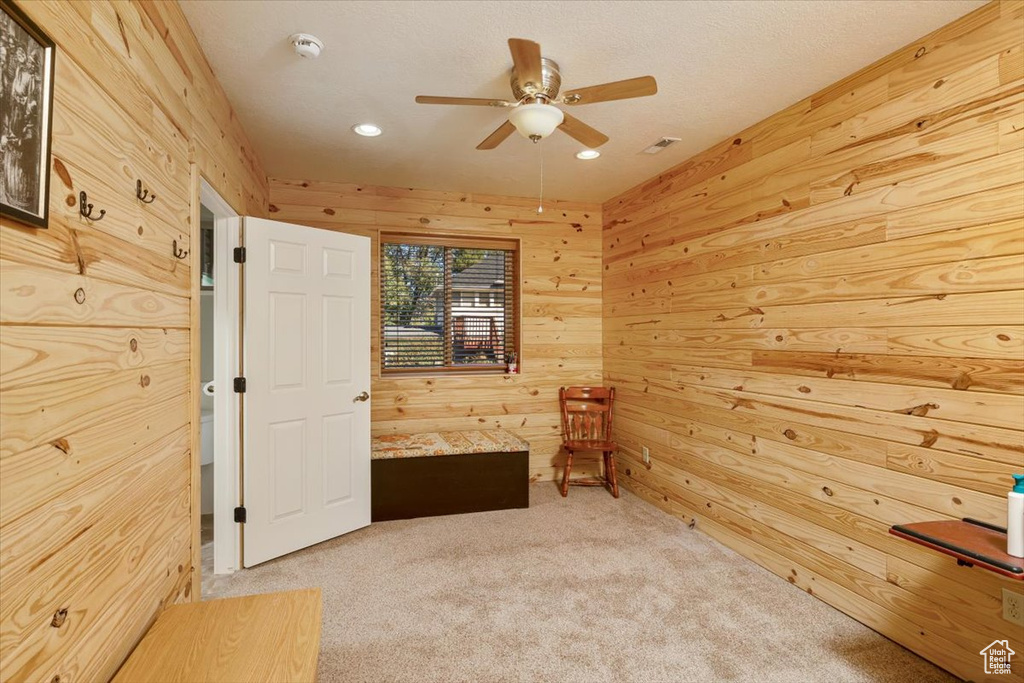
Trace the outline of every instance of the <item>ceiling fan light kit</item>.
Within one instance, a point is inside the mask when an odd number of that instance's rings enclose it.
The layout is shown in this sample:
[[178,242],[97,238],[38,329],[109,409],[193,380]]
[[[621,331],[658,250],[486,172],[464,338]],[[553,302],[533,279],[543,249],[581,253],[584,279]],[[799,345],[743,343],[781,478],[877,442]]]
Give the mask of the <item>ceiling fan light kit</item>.
[[598,158],[602,154],[596,150],[587,149],[576,153],[576,158],[582,160],[590,160]]
[[564,113],[555,106],[544,103],[531,103],[518,105],[509,114],[509,120],[520,134],[536,143],[540,140],[549,136],[564,120]]

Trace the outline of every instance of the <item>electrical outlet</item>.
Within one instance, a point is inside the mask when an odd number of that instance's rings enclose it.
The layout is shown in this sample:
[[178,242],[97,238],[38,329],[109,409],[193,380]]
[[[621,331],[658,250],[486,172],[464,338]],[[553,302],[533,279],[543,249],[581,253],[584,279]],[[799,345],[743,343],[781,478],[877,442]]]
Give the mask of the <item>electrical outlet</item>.
[[1002,618],[1017,625],[1024,626],[1024,595],[1002,588]]
[[644,464],[650,464],[650,452],[648,447],[645,444],[642,448],[642,456]]

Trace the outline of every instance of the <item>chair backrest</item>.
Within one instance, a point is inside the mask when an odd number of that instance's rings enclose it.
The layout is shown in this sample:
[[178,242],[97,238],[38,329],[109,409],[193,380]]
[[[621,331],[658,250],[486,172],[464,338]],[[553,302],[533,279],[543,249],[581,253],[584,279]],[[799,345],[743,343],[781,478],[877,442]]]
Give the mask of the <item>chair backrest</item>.
[[561,387],[559,391],[564,441],[595,440],[611,440],[612,410],[615,388],[595,387]]

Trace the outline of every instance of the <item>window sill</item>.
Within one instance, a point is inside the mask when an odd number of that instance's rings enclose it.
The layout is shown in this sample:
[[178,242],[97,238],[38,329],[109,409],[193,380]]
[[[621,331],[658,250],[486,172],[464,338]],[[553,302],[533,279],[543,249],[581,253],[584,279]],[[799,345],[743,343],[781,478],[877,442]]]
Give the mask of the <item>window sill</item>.
[[402,378],[428,378],[432,379],[448,377],[499,376],[511,377],[521,375],[519,371],[510,373],[504,369],[479,369],[439,370],[432,369],[428,370],[381,370],[380,379]]

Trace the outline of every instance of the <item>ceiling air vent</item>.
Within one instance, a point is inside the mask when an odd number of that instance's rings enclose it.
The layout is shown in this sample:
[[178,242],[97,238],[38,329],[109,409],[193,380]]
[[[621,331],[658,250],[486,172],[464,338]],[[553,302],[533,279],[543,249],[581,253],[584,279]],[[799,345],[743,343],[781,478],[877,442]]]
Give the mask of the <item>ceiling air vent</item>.
[[649,154],[656,154],[662,151],[666,148],[680,141],[680,138],[668,137],[663,137],[654,144],[643,150],[642,153]]

